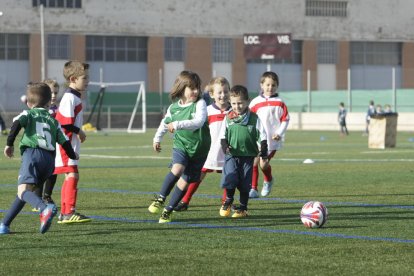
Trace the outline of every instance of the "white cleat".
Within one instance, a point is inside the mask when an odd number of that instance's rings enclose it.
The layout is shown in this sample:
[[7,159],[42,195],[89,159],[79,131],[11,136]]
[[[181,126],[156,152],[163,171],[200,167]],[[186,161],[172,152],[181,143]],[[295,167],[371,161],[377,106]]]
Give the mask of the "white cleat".
[[268,182],[264,182],[263,185],[263,187],[261,191],[261,196],[265,197],[269,195],[271,191],[273,183],[273,178],[272,180]]
[[249,198],[258,198],[259,196],[258,191],[254,189],[251,189],[249,193]]

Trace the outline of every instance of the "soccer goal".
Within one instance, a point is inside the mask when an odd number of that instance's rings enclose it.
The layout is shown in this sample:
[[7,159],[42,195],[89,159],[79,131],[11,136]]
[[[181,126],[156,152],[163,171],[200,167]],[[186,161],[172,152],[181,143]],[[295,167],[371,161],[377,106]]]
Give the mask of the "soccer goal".
[[[114,87],[137,86],[137,95],[133,110],[131,115],[127,129],[127,133],[146,133],[146,98],[145,81],[137,81],[135,82],[89,82],[89,85],[94,85],[99,86],[102,92],[99,93],[98,99],[102,100],[104,95],[104,91],[109,87]],[[142,121],[141,128],[133,128],[135,118],[140,106],[141,106],[141,119]],[[100,113],[100,107],[99,110]],[[101,107],[101,102],[100,105]]]

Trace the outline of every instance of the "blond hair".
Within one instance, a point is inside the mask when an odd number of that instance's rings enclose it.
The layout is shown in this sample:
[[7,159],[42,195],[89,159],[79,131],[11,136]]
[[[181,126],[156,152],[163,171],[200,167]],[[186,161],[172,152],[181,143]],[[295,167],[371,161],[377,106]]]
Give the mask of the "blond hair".
[[46,79],[42,82],[45,83],[48,85],[50,86],[48,87],[58,88],[58,90],[60,86],[59,85],[57,81],[52,79]]
[[230,85],[227,79],[224,77],[219,76],[219,77],[212,78],[207,86],[207,89],[205,89],[209,92],[210,96],[212,96],[214,91],[214,85],[217,84],[221,85],[222,86],[227,86],[228,89],[230,89]]
[[80,62],[81,61],[69,61],[64,64],[63,75],[65,79],[65,80],[69,82],[71,77],[79,77],[85,75],[86,70],[90,69],[89,68],[89,64]]

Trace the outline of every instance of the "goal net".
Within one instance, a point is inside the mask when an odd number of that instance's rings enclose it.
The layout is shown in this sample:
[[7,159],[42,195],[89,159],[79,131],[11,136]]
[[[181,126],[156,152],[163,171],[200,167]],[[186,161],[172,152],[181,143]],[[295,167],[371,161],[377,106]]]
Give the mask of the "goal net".
[[[147,114],[146,109],[146,98],[145,81],[137,81],[135,82],[89,82],[89,86],[99,86],[103,90],[107,90],[111,87],[137,87],[137,95],[131,115],[129,119],[127,130],[128,133],[146,133],[146,118]],[[137,123],[134,124],[135,119],[139,114],[139,110],[141,113],[141,124]],[[140,127],[135,127],[135,125],[140,125]],[[110,118],[110,115],[107,117]]]

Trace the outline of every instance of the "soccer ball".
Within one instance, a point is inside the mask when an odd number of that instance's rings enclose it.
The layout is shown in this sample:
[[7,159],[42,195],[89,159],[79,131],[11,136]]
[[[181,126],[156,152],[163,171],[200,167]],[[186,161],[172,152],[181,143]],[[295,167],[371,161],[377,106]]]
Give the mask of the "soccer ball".
[[308,202],[303,206],[300,214],[301,220],[305,227],[310,228],[319,228],[323,226],[326,222],[328,218],[328,211],[324,204],[320,202],[316,201],[311,201],[309,202]]

